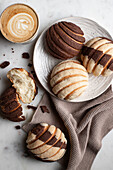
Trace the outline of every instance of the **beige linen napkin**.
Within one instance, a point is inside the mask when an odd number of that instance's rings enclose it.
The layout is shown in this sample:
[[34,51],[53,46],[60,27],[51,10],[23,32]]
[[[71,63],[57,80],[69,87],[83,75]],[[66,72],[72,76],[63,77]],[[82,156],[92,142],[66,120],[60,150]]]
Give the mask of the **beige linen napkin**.
[[[91,166],[96,155],[100,149],[101,147],[103,137],[113,128],[113,94],[110,86],[109,89],[100,96],[92,100],[84,102],[74,103],[65,102],[58,99],[52,96],[51,96],[47,93],[45,93],[32,119],[30,123],[24,125],[23,130],[27,131],[35,124],[39,123],[40,122],[46,122],[50,124],[53,124],[62,129],[68,138],[68,134],[69,135],[68,146],[68,150],[64,158],[62,158],[61,162],[63,165],[64,163],[67,170],[90,170]],[[42,113],[40,106],[47,106],[47,109],[48,107],[50,113]],[[66,131],[67,129],[68,133]]]

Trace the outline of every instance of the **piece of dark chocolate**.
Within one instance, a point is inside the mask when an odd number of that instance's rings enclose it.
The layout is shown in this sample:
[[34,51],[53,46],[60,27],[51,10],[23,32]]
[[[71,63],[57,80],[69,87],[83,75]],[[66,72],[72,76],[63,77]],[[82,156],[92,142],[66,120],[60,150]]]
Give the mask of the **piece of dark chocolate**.
[[25,52],[22,54],[22,58],[29,59],[30,57],[29,53]]
[[4,62],[0,64],[0,68],[4,68],[3,69],[7,67],[10,63],[9,61],[4,61]]
[[43,105],[44,106],[40,106],[42,112],[45,113],[50,113],[47,107]]
[[38,108],[36,107],[31,105],[27,105],[27,108],[30,109],[36,110]]

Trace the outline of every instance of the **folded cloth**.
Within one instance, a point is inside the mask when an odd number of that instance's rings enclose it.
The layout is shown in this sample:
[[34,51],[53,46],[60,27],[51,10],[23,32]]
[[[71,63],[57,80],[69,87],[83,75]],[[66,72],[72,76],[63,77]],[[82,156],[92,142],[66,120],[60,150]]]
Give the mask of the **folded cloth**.
[[[45,93],[40,103],[39,104],[37,109],[33,116],[33,117],[30,123],[26,124],[23,128],[25,131],[29,131],[32,127],[33,125],[38,123],[41,122],[46,122],[50,124],[53,124],[60,128],[67,135],[66,129],[68,132],[69,137],[68,146],[68,150],[66,155],[62,158],[61,163],[65,164],[67,170],[90,170],[91,166],[96,155],[100,149],[101,147],[103,137],[113,128],[113,93],[111,89],[111,87],[109,87],[103,94],[96,98],[92,100],[83,102],[75,103],[62,101],[58,99],[55,97],[51,96],[47,93]],[[41,106],[46,106],[48,109],[50,113],[42,113],[40,105]],[[67,165],[64,163],[68,163]]]

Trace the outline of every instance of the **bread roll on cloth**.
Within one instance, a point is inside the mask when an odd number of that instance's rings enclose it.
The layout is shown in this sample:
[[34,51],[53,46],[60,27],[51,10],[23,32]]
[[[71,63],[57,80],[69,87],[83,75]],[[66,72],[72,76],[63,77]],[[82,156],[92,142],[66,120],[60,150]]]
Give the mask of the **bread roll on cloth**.
[[66,151],[67,141],[63,132],[58,128],[53,125],[49,125],[46,123],[38,123],[28,134],[28,136],[26,141],[27,145],[27,147],[32,154],[36,157],[41,159],[45,161],[56,161],[62,158],[64,155]]

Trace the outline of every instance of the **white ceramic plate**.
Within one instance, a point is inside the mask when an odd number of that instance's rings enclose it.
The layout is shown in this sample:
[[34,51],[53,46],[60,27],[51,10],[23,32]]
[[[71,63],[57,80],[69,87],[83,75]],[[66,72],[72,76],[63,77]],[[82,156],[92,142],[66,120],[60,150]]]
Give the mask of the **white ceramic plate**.
[[[49,82],[49,77],[50,73],[54,66],[60,62],[62,61],[60,60],[55,58],[50,55],[47,51],[45,36],[46,34],[46,30],[49,28],[46,28],[42,33],[36,43],[34,51],[34,55],[33,59],[34,67],[36,74],[39,80],[42,85],[50,94],[54,95],[52,92],[48,82]],[[90,100],[97,97],[98,96],[104,92],[109,86],[112,80],[113,76],[113,75],[112,75],[108,77],[104,77],[102,76],[96,77],[91,74],[89,74],[89,84],[87,89],[82,95],[77,98],[73,100],[70,101],[73,102],[80,102]],[[82,31],[83,30],[86,41],[86,42],[91,38],[100,36],[105,37],[112,39],[112,38],[108,32],[103,28],[95,22],[89,19],[81,17],[71,17],[69,18],[65,18],[61,20],[64,21],[69,21],[74,23],[81,27]]]

